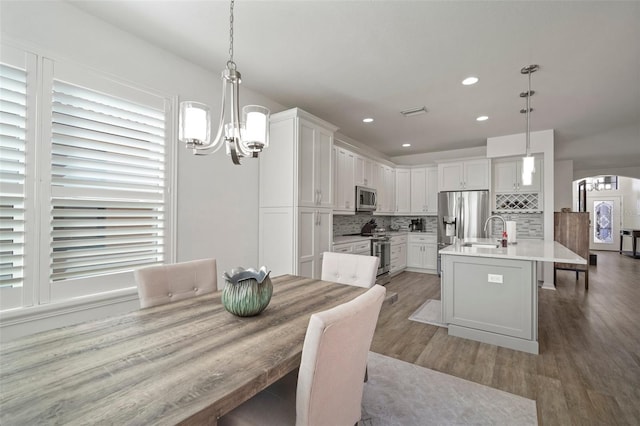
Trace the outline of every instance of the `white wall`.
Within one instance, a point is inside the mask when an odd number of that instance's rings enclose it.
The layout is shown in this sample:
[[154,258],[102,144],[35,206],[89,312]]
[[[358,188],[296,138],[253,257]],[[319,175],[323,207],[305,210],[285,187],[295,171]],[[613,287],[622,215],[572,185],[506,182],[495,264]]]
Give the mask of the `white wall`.
[[[574,181],[582,178],[601,175],[618,175],[640,179],[640,120],[634,124],[612,128],[580,139],[564,140],[560,143],[556,143],[555,154],[557,159],[574,159]],[[616,153],[613,158],[611,152]]]
[[487,148],[483,145],[482,147],[468,148],[444,151],[419,154],[414,154],[391,157],[391,161],[398,165],[433,165],[440,161],[453,160],[463,158],[472,158],[476,157],[487,158]]
[[[212,108],[214,117],[219,113],[220,86],[219,73],[211,73],[95,18],[64,2],[55,1],[33,2],[4,1],[0,2],[0,27],[3,41],[46,55],[54,59],[75,63],[110,75],[117,79],[162,92],[171,97],[205,102]],[[181,145],[178,150],[176,194],[177,192],[177,261],[216,256],[220,273],[236,266],[258,266],[258,161],[246,160],[242,166],[233,166],[230,159],[221,151],[211,156],[194,156]],[[255,103],[265,105],[275,112],[286,108],[243,86],[241,96],[242,104]],[[91,309],[79,315],[76,311],[70,322],[86,320],[92,316]],[[38,329],[41,325],[23,325],[20,333]],[[111,313],[125,308],[112,306]],[[127,308],[137,307],[137,303],[127,303]],[[58,321],[53,326],[66,325]]]
[[563,208],[571,208],[574,210],[572,186],[573,184],[573,160],[563,160],[561,161],[556,161],[554,165],[554,210],[559,212]]

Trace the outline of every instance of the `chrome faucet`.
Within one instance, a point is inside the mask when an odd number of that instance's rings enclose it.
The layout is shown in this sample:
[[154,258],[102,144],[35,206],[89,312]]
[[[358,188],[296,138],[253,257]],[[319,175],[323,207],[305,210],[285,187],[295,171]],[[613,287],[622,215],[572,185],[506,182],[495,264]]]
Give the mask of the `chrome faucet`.
[[485,222],[484,227],[484,231],[486,235],[487,231],[487,225],[489,224],[490,220],[495,218],[501,220],[503,225],[502,232],[500,235],[501,238],[502,236],[506,230],[506,223],[503,217],[502,217],[498,215],[490,215]]

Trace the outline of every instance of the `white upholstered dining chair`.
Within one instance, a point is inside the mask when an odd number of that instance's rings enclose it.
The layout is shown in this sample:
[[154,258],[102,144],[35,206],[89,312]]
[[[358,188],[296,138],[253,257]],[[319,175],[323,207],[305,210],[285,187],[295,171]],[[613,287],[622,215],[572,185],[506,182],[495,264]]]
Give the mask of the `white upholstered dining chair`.
[[149,266],[133,271],[137,285],[141,308],[145,308],[168,303],[217,291],[217,265],[215,259],[204,259],[165,265]]
[[375,285],[377,271],[379,264],[379,258],[375,256],[358,255],[345,253],[329,252],[324,252],[323,257],[321,276],[321,280],[362,287],[369,288]]
[[301,364],[297,377],[292,373],[219,419],[218,426],[266,425],[327,426],[352,426],[360,420],[366,360],[386,291],[383,286],[375,285],[364,294],[349,302],[311,316],[304,341]]

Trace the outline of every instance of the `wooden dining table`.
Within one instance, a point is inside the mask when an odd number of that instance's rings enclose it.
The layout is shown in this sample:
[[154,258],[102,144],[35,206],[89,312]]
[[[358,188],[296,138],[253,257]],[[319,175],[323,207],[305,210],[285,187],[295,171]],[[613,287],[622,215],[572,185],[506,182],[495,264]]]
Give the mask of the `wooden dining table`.
[[217,424],[217,419],[299,366],[304,338],[311,314],[328,309],[353,299],[367,290],[362,288],[289,275],[273,278],[274,291],[270,304],[259,316],[237,317],[227,312],[221,304],[221,292],[214,293],[116,316],[43,332],[3,343],[0,352],[0,425],[62,424],[67,425],[105,424],[124,425]]

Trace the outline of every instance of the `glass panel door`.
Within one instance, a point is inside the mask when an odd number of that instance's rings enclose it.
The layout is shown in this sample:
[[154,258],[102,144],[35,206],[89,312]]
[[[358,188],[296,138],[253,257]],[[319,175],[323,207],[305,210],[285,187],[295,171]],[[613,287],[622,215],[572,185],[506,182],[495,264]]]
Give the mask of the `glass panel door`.
[[597,250],[619,250],[619,238],[621,219],[620,215],[621,209],[621,197],[617,196],[601,197],[596,197],[590,196],[588,206],[591,222],[591,228],[590,249]]

